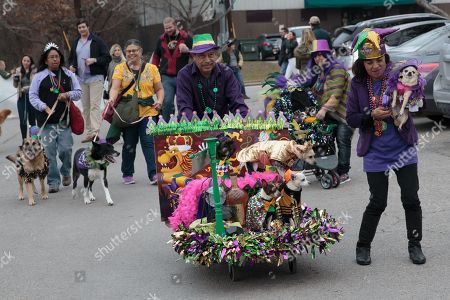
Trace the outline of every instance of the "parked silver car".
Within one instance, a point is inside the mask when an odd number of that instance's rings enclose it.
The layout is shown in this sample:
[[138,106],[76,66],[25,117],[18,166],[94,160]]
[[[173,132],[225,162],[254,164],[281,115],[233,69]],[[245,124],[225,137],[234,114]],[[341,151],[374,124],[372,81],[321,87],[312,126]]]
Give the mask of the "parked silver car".
[[434,82],[433,89],[433,93],[436,104],[439,110],[443,113],[444,117],[449,118],[450,120],[450,37],[447,37],[447,39],[443,45],[440,52],[439,65],[439,72]]
[[447,41],[450,34],[450,24],[448,24],[421,35],[397,47],[393,48],[388,52],[393,62],[398,62],[407,59],[417,59],[420,63],[419,70],[426,80],[427,82],[425,89],[425,101],[424,108],[422,111],[424,115],[434,120],[441,119],[443,114],[441,110],[437,108],[433,93],[433,84],[438,73],[439,69],[439,65],[440,51],[443,44]]

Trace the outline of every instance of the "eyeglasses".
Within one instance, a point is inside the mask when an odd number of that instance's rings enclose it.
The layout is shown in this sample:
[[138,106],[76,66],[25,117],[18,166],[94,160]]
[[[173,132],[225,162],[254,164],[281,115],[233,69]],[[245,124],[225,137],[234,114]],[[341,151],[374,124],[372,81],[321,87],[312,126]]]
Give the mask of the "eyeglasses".
[[134,53],[136,53],[141,49],[128,49],[130,50],[126,50],[124,51],[128,54]]

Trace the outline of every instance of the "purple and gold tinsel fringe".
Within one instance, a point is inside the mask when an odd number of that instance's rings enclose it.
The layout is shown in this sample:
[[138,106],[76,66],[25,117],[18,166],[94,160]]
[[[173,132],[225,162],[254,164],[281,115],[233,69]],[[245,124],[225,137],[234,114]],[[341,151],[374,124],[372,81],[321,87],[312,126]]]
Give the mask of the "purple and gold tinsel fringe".
[[286,225],[275,225],[269,230],[261,232],[247,232],[237,235],[219,236],[212,231],[199,228],[190,229],[180,226],[178,230],[172,234],[172,243],[174,249],[186,262],[209,266],[216,263],[225,263],[240,266],[250,265],[263,262],[276,262],[280,265],[291,256],[309,252],[314,259],[317,252],[322,254],[330,251],[331,246],[342,239],[344,232],[342,227],[324,210],[314,209],[303,207],[300,228],[292,228]]

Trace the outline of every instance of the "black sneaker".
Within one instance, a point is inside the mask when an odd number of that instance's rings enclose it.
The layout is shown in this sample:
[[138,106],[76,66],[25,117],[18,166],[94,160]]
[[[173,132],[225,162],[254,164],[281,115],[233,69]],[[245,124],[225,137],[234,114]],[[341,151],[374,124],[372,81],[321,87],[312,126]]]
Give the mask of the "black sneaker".
[[426,262],[426,258],[423,253],[419,242],[409,242],[408,246],[408,250],[410,259],[413,263],[414,264],[423,264]]
[[360,265],[370,265],[371,263],[370,248],[366,247],[357,247],[356,250],[356,262]]

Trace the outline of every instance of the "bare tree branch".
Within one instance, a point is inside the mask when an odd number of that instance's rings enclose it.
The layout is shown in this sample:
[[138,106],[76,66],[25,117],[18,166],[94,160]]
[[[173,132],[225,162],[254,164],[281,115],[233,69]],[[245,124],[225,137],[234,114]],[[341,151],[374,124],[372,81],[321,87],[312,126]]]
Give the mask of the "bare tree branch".
[[447,18],[450,18],[450,17],[445,11],[434,5],[430,3],[426,0],[416,0],[417,5],[418,5],[424,8],[424,9],[433,13],[441,15]]

